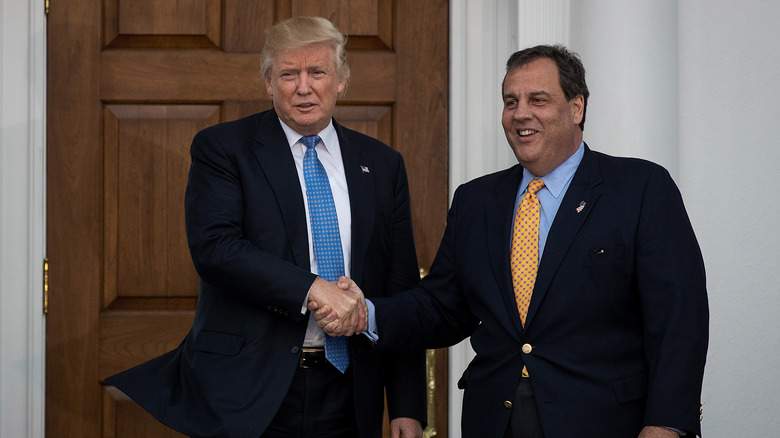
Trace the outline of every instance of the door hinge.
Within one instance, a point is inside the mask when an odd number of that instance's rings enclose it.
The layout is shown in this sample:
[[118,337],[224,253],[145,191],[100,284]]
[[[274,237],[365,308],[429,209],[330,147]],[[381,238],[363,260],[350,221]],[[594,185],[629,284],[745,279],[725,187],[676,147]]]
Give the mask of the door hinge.
[[48,315],[49,297],[49,265],[48,258],[44,258],[43,263],[43,311],[44,315]]
[[50,11],[50,0],[44,0],[45,14],[46,15],[48,15]]

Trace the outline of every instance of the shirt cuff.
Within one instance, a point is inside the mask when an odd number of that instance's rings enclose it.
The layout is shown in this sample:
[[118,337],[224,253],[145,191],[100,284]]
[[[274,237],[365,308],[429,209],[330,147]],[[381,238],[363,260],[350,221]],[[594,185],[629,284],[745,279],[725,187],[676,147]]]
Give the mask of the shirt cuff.
[[312,283],[304,299],[303,304],[301,310],[301,315],[305,315],[308,310],[308,299],[309,295],[311,292],[311,288],[313,287],[314,283]]
[[379,338],[377,333],[375,311],[375,307],[373,303],[368,299],[366,299],[366,303],[368,308],[368,327],[367,331],[362,331],[361,333],[370,339],[372,343],[376,343]]

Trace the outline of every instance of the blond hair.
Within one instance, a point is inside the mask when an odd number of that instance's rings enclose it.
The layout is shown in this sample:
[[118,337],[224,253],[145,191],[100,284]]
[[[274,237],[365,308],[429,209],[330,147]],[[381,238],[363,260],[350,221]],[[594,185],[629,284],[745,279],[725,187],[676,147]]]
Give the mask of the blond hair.
[[265,42],[262,53],[261,62],[261,72],[264,78],[268,78],[276,56],[279,52],[291,49],[295,49],[313,44],[325,44],[331,46],[334,50],[335,57],[334,62],[339,80],[344,81],[345,86],[340,95],[344,95],[350,74],[350,70],[346,58],[346,37],[327,19],[320,17],[297,16],[284,20],[265,30]]

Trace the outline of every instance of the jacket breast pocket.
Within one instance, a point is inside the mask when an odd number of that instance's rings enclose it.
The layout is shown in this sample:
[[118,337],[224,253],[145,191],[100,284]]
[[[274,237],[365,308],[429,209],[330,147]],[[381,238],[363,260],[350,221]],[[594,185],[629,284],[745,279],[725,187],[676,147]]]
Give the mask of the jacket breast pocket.
[[244,336],[214,331],[201,330],[194,343],[193,347],[195,351],[231,356],[238,354],[244,343]]
[[624,261],[625,255],[625,248],[622,244],[618,245],[610,244],[612,245],[593,245],[586,255],[585,260],[585,266],[592,267],[617,263]]

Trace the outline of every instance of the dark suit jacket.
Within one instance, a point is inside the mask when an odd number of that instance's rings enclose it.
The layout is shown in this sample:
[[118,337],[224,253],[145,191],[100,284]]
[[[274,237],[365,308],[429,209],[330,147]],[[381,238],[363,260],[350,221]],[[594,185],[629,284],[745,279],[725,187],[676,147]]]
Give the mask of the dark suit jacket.
[[[708,308],[703,259],[677,188],[666,170],[644,160],[610,157],[587,149],[552,224],[540,264],[525,329],[521,325],[514,299],[509,261],[514,201],[523,170],[518,166],[465,183],[456,191],[441,246],[430,272],[417,288],[389,299],[374,299],[379,337],[377,348],[412,348],[449,346],[470,335],[476,355],[458,385],[465,390],[462,423],[464,437],[500,437],[506,429],[511,410],[503,402],[513,400],[523,365],[527,366],[546,438],[594,437],[635,438],[643,425],[670,426],[699,434],[700,394],[708,340]],[[531,353],[522,353],[525,343],[532,347]]]
[[[310,274],[308,240],[303,196],[293,158],[276,113],[271,110],[247,118],[210,127],[195,135],[191,149],[192,161],[186,195],[186,227],[192,258],[202,281],[193,327],[179,348],[107,380],[165,424],[190,436],[257,437],[265,430],[282,402],[295,372],[309,317],[300,312],[315,275]],[[341,146],[352,214],[352,275],[368,296],[387,296],[414,286],[420,280],[412,232],[407,179],[401,155],[377,140],[335,124]],[[350,347],[355,390],[355,412],[361,437],[380,437],[386,386],[390,418],[404,416],[424,420],[426,411],[423,351],[398,354],[363,352]]]

